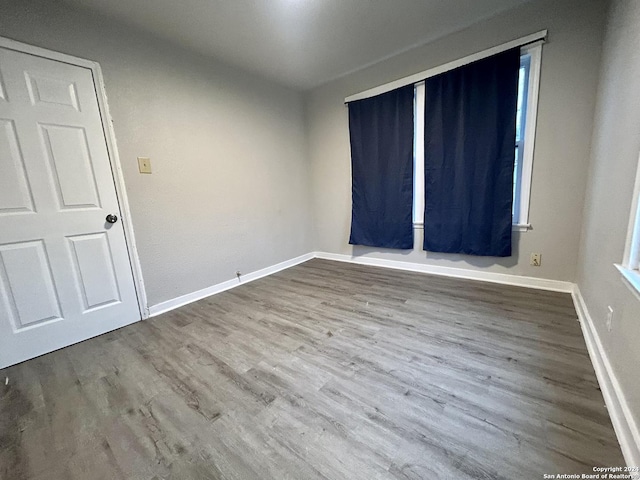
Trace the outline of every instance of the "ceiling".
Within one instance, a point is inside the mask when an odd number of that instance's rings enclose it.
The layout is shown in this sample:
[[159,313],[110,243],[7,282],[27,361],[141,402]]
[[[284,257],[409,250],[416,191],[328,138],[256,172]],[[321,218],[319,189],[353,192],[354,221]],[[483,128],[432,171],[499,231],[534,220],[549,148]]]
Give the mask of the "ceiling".
[[181,45],[298,89],[309,89],[417,45],[424,44],[529,0],[66,0],[113,17]]

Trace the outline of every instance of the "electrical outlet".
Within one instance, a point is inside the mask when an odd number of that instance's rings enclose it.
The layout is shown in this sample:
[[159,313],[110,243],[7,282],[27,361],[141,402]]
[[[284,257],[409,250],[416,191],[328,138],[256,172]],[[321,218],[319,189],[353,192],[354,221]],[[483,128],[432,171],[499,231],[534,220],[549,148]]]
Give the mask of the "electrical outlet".
[[152,172],[151,167],[151,163],[150,158],[146,157],[138,157],[137,160],[138,160],[139,170],[140,173],[149,174],[153,173]]
[[612,325],[614,313],[613,307],[609,306],[608,305],[608,309],[606,323],[607,330],[610,332],[612,329]]
[[531,253],[530,260],[530,265],[533,266],[537,267],[541,266],[541,253]]

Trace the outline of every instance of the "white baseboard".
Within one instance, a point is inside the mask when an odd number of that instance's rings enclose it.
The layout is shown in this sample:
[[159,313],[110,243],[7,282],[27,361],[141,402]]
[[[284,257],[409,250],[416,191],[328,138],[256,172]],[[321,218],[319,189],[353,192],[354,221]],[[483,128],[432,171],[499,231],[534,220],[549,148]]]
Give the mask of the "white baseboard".
[[315,258],[353,263],[388,268],[473,280],[569,293],[573,292],[573,284],[569,282],[474,270],[430,265],[366,257],[354,257],[346,255],[322,252],[311,252],[300,256],[242,276],[242,280],[233,279],[148,307],[149,317],[153,317],[193,302],[283,270]]
[[621,386],[615,375],[592,319],[588,311],[583,297],[577,284],[572,293],[573,299],[587,347],[603,396],[627,466],[632,467],[640,467],[640,435],[638,426],[634,419]]
[[567,293],[572,293],[574,284],[571,282],[554,280],[475,270],[415,263],[393,260],[382,259],[362,256],[358,257],[347,255],[322,252],[315,252],[315,258],[339,261],[395,269],[424,273],[449,277],[458,278],[525,287],[537,289]]
[[278,272],[314,258],[314,253],[308,253],[298,257],[267,267],[257,271],[242,275],[240,281],[236,278],[166,301],[149,307],[149,316],[153,317],[185,305],[207,297],[236,287]]

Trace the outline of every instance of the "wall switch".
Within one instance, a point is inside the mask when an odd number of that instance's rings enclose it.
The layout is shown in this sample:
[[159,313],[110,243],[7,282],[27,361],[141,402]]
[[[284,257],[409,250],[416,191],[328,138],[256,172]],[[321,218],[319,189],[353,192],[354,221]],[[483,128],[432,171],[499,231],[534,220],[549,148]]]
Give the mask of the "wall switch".
[[610,306],[608,306],[607,316],[606,323],[607,330],[610,332],[612,329],[612,324],[614,312],[613,308]]
[[140,173],[151,174],[152,172],[151,167],[151,163],[150,158],[144,157],[139,157],[137,158],[138,162],[139,170]]
[[541,253],[531,253],[530,260],[530,265],[538,267],[541,266]]

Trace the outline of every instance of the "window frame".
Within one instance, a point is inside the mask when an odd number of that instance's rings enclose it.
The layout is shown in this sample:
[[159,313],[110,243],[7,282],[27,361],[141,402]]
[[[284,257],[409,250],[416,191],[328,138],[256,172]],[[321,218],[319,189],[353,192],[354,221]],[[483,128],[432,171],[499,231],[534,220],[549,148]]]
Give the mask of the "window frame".
[[413,197],[413,206],[412,217],[414,227],[421,228],[424,226],[425,195],[425,177],[424,170],[425,166],[424,157],[424,121],[425,119],[423,114],[425,101],[425,80],[414,84],[414,133],[413,166],[414,170],[413,183],[414,192]]
[[[526,107],[526,114],[523,120],[524,126],[524,139],[518,144],[524,144],[524,148],[518,148],[518,175],[516,179],[517,183],[518,198],[514,198],[514,209],[512,222],[514,231],[528,231],[531,227],[529,220],[529,213],[537,116],[543,41],[538,41],[521,47],[521,57],[529,56],[529,77],[524,81],[527,88],[527,93],[523,98],[523,103]],[[414,84],[416,93],[414,97],[415,132],[414,137],[414,175],[413,184],[414,192],[412,217],[414,228],[424,228],[424,162],[417,159],[424,158],[424,143],[417,140],[424,137],[424,118],[422,112],[424,107],[425,87],[425,80]]]
[[524,146],[519,165],[519,196],[514,202],[518,208],[514,210],[513,225],[516,230],[525,231],[530,229],[529,216],[535,144],[536,128],[538,113],[538,106],[542,53],[542,41],[521,47],[521,57],[529,56],[529,69],[528,87],[527,95],[523,100],[526,106],[524,137]]
[[625,246],[625,250],[622,264],[615,264],[615,266],[621,273],[626,284],[636,296],[640,299],[640,159],[639,157],[631,207],[627,238]]

